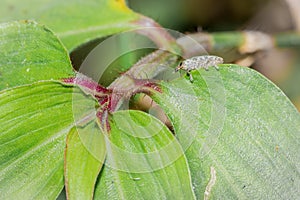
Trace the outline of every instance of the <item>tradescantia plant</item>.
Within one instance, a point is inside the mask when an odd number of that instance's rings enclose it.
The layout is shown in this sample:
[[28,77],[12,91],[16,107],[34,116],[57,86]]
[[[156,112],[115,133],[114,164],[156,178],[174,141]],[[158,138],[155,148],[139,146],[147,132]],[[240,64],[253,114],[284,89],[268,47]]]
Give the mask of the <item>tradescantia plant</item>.
[[[297,199],[300,195],[299,187],[300,183],[300,150],[299,145],[300,117],[298,112],[281,90],[263,76],[253,70],[230,64],[220,64],[218,69],[192,71],[193,82],[186,76],[181,76],[168,80],[157,79],[162,66],[175,67],[180,59],[180,48],[185,55],[192,54],[162,30],[154,31],[140,28],[136,31],[149,37],[160,47],[169,51],[157,50],[142,59],[122,74],[113,72],[118,78],[104,86],[73,69],[70,59],[69,53],[83,43],[134,28],[139,28],[149,24],[157,26],[155,22],[128,9],[123,1],[91,0],[71,2],[53,1],[51,6],[43,1],[34,4],[10,2],[0,7],[0,17],[4,21],[35,18],[38,22],[24,21],[3,22],[0,26],[0,158],[0,199],[56,199],[65,187],[66,195],[59,196],[70,199]],[[164,111],[172,126],[143,111],[127,109],[126,104],[129,99],[134,103],[143,98],[145,93]],[[7,14],[10,8],[22,10],[31,10],[30,15],[26,12]]]

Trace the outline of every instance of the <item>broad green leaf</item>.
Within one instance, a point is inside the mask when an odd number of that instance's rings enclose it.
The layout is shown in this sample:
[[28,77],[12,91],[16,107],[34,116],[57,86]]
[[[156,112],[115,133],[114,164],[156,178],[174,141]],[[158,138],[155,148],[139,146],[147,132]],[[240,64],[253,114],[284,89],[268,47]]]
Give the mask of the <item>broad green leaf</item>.
[[73,71],[68,54],[66,50],[54,34],[48,29],[33,22],[23,21],[18,22],[13,22],[0,24],[0,56],[1,54],[0,63],[0,90],[2,89],[16,86],[35,82],[41,80],[56,80],[72,76],[74,72]]
[[232,65],[225,66],[218,71],[213,69],[209,71],[201,70],[192,73],[195,80],[192,84],[187,77],[168,82],[161,82],[162,93],[154,93],[153,98],[163,107],[173,124],[177,138],[185,151],[191,172],[193,187],[198,199],[297,199],[300,195],[299,187],[300,183],[300,150],[299,146],[300,136],[300,115],[284,94],[273,84],[258,73],[250,69]]
[[124,0],[79,0],[75,1],[71,0],[67,0],[63,1],[59,0],[27,0],[23,1],[15,0],[9,0],[1,2],[0,13],[0,21],[4,22],[10,20],[33,19],[48,26],[56,33],[70,51],[83,43],[90,41],[94,39],[114,34],[126,30],[137,27],[133,22],[139,19],[140,16],[127,8]]
[[63,174],[64,170],[64,152],[66,135],[74,125],[74,118],[78,120],[95,111],[95,101],[86,95],[78,88],[70,86],[65,86],[58,82],[41,82],[33,84],[0,91],[0,97],[0,180],[0,199],[55,199],[64,186]]
[[191,183],[190,174],[184,154],[177,140],[167,128],[159,121],[155,118],[143,112],[129,110],[115,112],[112,116],[110,123],[111,127],[110,135],[106,142],[107,152],[107,156],[105,164],[100,174],[98,183],[96,187],[95,195],[95,199],[194,199],[194,195],[192,190]]
[[[96,122],[92,122],[82,127],[73,127],[69,133],[67,137],[67,144],[65,152],[65,178],[66,188],[68,199],[92,199],[93,197],[95,184],[105,158],[105,143],[103,139],[103,136]],[[95,158],[88,150],[85,145],[89,145],[89,150],[93,145],[95,149],[94,149],[93,153],[97,152],[98,154]],[[89,144],[85,141],[89,138]],[[84,142],[82,142],[83,137],[85,137]]]

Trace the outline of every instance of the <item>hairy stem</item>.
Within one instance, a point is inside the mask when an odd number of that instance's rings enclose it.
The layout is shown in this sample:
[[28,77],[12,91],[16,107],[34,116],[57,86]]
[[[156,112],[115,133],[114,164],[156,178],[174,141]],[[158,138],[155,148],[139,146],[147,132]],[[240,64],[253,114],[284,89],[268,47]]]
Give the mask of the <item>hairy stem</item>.
[[[227,49],[235,49],[237,53],[232,60],[239,59],[241,56],[255,53],[261,51],[269,50],[276,47],[300,47],[300,34],[296,33],[283,33],[272,36],[261,32],[255,31],[226,32],[210,33],[205,33],[201,32],[199,33],[189,34],[176,40],[177,46],[177,51],[174,50],[173,40],[170,35],[160,29],[159,25],[155,24],[157,28],[157,32],[153,31],[148,33],[144,30],[139,32],[148,36],[160,46],[164,49],[171,49],[170,51],[166,51],[159,49],[140,60],[125,73],[114,81],[108,88],[114,90],[124,89],[128,91],[136,89],[136,79],[140,79],[151,80],[167,67],[175,67],[181,57],[186,58],[198,55],[205,55],[209,53],[213,53],[219,55]],[[182,52],[178,51],[180,45]],[[160,37],[160,32],[164,37]],[[145,21],[137,23],[146,23]],[[171,45],[167,45],[169,41]],[[121,96],[119,101],[122,101]]]

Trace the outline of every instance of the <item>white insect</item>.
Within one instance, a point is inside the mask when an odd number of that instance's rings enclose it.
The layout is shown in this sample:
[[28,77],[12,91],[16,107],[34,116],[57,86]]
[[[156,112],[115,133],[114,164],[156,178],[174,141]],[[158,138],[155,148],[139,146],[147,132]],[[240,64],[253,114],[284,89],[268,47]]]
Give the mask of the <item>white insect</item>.
[[179,71],[181,69],[187,71],[187,75],[190,77],[190,81],[193,82],[193,78],[191,74],[190,73],[191,70],[196,70],[202,68],[206,69],[207,71],[209,66],[214,66],[218,71],[219,67],[216,65],[224,63],[223,62],[223,58],[217,56],[207,55],[205,56],[198,56],[187,59],[183,61],[175,68],[175,72]]

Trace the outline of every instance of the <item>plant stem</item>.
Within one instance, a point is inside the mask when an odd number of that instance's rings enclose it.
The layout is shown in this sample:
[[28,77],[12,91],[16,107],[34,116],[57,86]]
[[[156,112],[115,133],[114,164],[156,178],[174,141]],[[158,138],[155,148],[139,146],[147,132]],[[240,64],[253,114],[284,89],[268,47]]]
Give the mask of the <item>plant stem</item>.
[[[254,52],[269,50],[276,47],[282,48],[289,47],[300,47],[300,33],[283,33],[274,35],[270,35],[256,31],[225,32],[211,33],[205,33],[201,32],[199,33],[189,34],[176,40],[177,46],[173,44],[173,39],[159,28],[158,32],[147,33],[139,32],[148,36],[153,40],[161,47],[166,47],[163,49],[172,49],[169,51],[157,50],[140,60],[125,73],[114,81],[108,88],[114,90],[125,90],[130,91],[136,88],[136,79],[143,79],[148,80],[152,79],[167,67],[175,67],[181,57],[188,58],[193,56],[207,54],[207,52],[218,54],[226,49],[234,49],[238,52],[239,56],[256,53]],[[182,57],[178,49],[179,45],[182,49]],[[161,32],[163,36],[161,39],[159,34]],[[177,51],[173,49],[174,45],[177,48]],[[173,45],[168,45],[166,42],[169,42]],[[167,39],[164,43],[162,38]],[[198,43],[200,45],[194,45]]]

